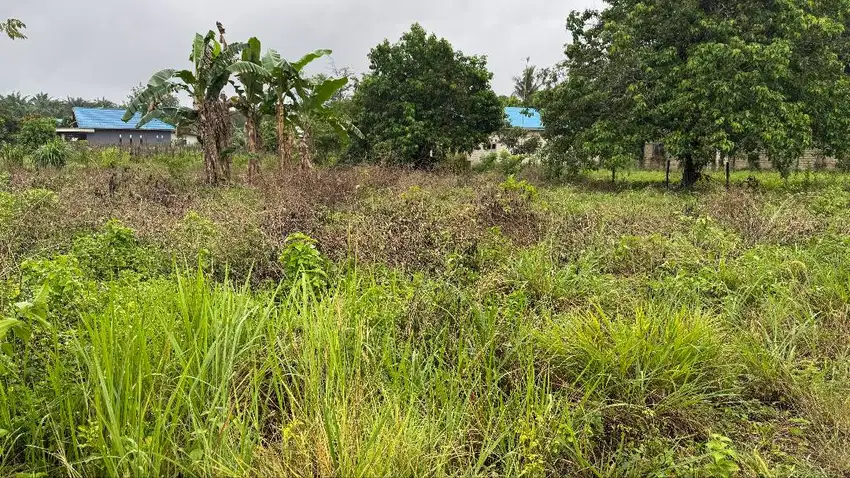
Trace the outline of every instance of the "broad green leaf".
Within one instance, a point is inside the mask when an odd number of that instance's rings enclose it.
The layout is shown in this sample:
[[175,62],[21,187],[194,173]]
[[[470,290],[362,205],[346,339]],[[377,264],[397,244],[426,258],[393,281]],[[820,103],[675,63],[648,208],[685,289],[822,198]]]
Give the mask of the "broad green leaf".
[[320,49],[307,54],[298,61],[292,64],[292,65],[295,70],[300,72],[305,66],[319,58],[332,54],[332,50],[326,49]]
[[237,75],[245,75],[247,74],[254,75],[265,78],[270,77],[270,72],[260,65],[247,61],[237,61],[228,67],[229,71]]
[[181,79],[186,85],[193,85],[196,81],[195,76],[192,71],[188,70],[181,70],[174,73],[174,77]]
[[199,34],[196,34],[193,44],[193,49],[191,55],[190,61],[193,61],[197,70],[200,70],[200,62],[203,57],[203,55],[205,48],[205,40],[203,36]]
[[13,319],[2,319],[0,322],[0,340],[4,339],[8,332],[13,328],[18,326],[22,324],[21,320]]
[[271,71],[278,67],[281,61],[281,55],[275,50],[271,49],[263,56],[262,61],[263,66],[266,70]]
[[248,40],[246,49],[243,52],[243,60],[249,61],[253,63],[260,64],[261,60],[262,47],[260,40],[255,37],[253,37]]
[[28,343],[32,335],[32,327],[25,323],[21,323],[11,329],[15,336],[19,338],[23,343]]
[[170,79],[174,77],[175,71],[174,69],[164,69],[154,74],[150,79],[147,85],[149,88],[153,88],[158,87],[169,81]]
[[348,77],[342,77],[342,78],[326,80],[320,84],[314,89],[312,99],[316,105],[322,105],[327,102],[330,98],[348,83]]

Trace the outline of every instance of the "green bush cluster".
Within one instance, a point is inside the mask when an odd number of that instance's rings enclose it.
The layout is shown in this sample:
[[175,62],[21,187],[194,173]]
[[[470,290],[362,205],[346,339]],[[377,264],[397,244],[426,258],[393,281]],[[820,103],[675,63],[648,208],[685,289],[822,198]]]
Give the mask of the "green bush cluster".
[[515,175],[521,172],[528,157],[521,154],[512,154],[506,150],[500,152],[492,152],[482,157],[480,161],[473,166],[473,171],[481,173],[491,171],[497,171],[506,175]]

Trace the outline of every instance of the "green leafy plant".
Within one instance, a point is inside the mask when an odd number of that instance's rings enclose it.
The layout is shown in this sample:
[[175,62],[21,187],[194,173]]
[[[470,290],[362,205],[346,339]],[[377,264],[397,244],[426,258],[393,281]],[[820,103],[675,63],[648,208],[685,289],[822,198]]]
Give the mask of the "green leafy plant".
[[0,146],[0,162],[4,168],[18,168],[23,167],[26,154],[24,147],[22,145],[16,144],[5,143]]
[[111,148],[106,148],[100,151],[98,162],[103,167],[111,168],[127,166],[130,162],[130,156],[129,152],[115,147],[109,147]]
[[284,269],[285,276],[288,280],[297,282],[302,278],[310,285],[313,290],[321,290],[329,286],[329,264],[316,247],[316,240],[302,233],[296,233],[287,237],[284,244],[284,249],[280,256],[279,261]]
[[65,142],[57,139],[42,145],[35,152],[33,156],[34,162],[37,167],[42,168],[49,167],[60,168],[65,166],[69,157],[69,150]]
[[133,230],[123,225],[118,220],[109,220],[97,234],[81,237],[74,242],[73,254],[90,275],[101,280],[117,278],[123,271],[130,271],[141,274],[149,274],[152,270],[154,261],[153,254],[139,244]]
[[29,152],[34,152],[42,146],[56,140],[56,120],[50,118],[38,117],[28,117],[23,120],[20,125],[20,130],[16,136],[17,143],[21,145]]
[[500,185],[501,190],[509,194],[514,194],[516,195],[525,201],[530,202],[536,200],[538,197],[538,192],[536,188],[525,180],[517,180],[515,176],[511,175]]
[[514,175],[518,174],[522,171],[526,157],[522,155],[516,155],[512,154],[508,151],[502,151],[498,153],[492,152],[484,156],[473,168],[474,171],[479,172],[497,171],[503,174],[510,175]]

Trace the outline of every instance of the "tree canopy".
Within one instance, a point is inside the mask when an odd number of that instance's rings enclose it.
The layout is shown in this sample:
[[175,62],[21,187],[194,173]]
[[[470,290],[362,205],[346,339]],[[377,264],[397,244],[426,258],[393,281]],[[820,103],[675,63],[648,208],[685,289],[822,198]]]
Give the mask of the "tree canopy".
[[7,95],[0,95],[0,141],[9,140],[18,132],[22,120],[27,117],[42,117],[52,119],[54,124],[58,123],[65,126],[70,125],[73,119],[73,107],[92,107],[117,108],[116,104],[105,98],[89,100],[77,97],[68,97],[64,99],[57,99],[42,91],[32,96],[25,96],[18,92],[14,92]]
[[684,164],[684,186],[697,181],[700,169],[719,152],[728,157],[764,153],[784,175],[805,149],[816,148],[840,158],[850,153],[850,120],[849,33],[850,6],[847,2],[798,0],[725,2],[717,0],[609,0],[602,11],[573,12],[567,23],[573,40],[566,48],[568,78],[549,95],[543,112],[553,160],[596,165],[598,159],[616,162],[631,161],[641,153],[644,142],[659,142]]
[[420,25],[414,24],[409,32],[405,33],[397,43],[392,44],[386,40],[369,52],[370,70],[358,87],[355,96],[360,112],[356,122],[366,139],[359,144],[372,159],[382,156],[386,159],[419,166],[433,165],[451,153],[471,151],[503,125],[504,113],[498,97],[492,90],[490,83],[492,75],[487,69],[485,57],[469,56],[455,50],[448,41],[427,33]]
[[512,97],[519,99],[519,104],[510,106],[537,107],[540,93],[553,81],[553,70],[546,68],[540,68],[530,63],[531,58],[527,58],[525,67],[519,76],[513,77],[514,89]]

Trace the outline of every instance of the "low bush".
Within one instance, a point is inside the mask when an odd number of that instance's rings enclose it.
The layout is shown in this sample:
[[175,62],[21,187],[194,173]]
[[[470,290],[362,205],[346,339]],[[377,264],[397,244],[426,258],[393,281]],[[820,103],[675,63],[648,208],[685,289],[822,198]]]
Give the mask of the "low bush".
[[0,147],[0,166],[7,169],[18,168],[24,167],[26,152],[23,146],[16,144],[3,143]]
[[40,168],[48,168],[46,167],[60,168],[65,166],[70,155],[70,152],[65,142],[61,140],[54,140],[40,146],[33,154],[33,160],[35,165]]

